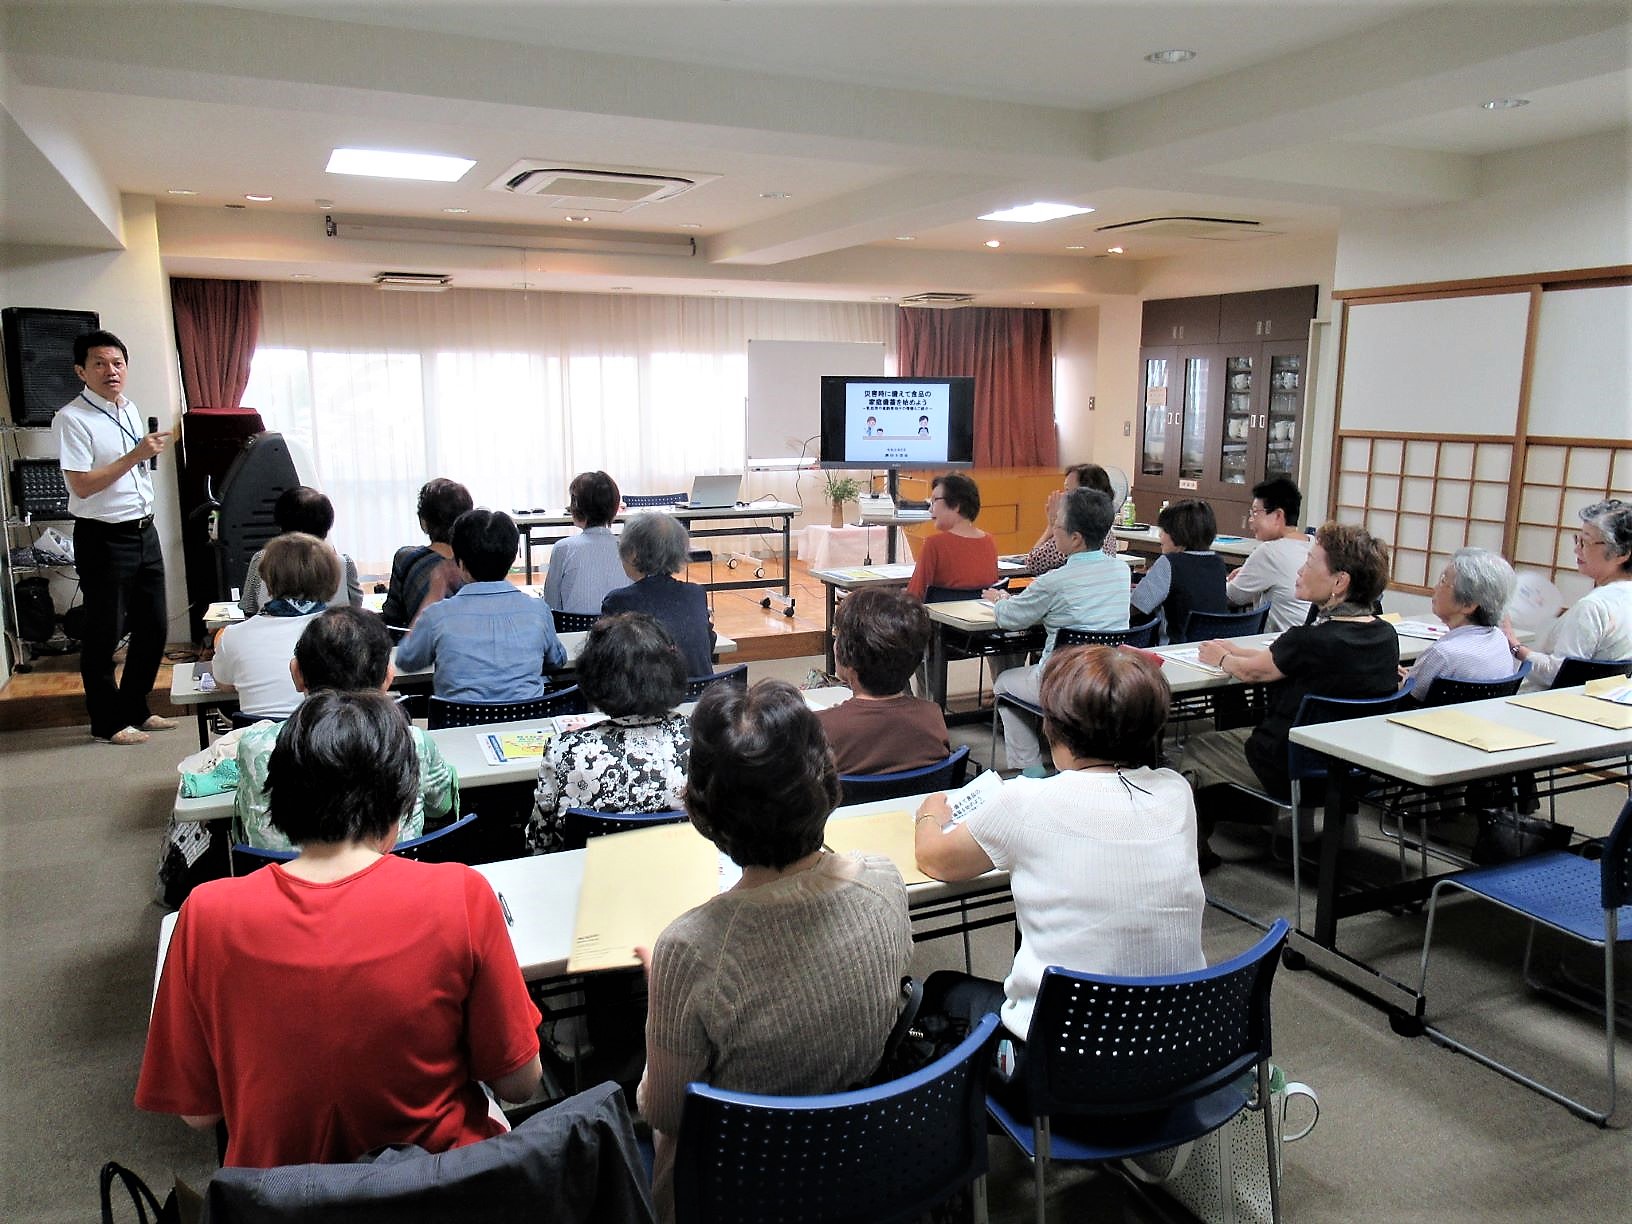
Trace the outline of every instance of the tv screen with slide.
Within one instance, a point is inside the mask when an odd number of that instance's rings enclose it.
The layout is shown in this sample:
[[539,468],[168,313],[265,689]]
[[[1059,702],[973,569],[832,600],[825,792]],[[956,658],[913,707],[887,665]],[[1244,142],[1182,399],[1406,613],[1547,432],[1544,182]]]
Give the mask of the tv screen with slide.
[[973,464],[974,381],[973,377],[883,377],[823,376],[821,382],[821,465],[829,467],[876,468],[963,468]]

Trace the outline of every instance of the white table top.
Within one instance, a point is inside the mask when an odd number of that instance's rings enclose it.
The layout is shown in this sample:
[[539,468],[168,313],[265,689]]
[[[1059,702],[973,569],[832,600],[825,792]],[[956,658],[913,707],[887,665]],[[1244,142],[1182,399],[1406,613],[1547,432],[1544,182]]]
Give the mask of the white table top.
[[[1514,704],[1505,697],[1455,705],[1454,710],[1553,741],[1544,745],[1493,752],[1488,752],[1376,716],[1291,729],[1291,741],[1393,778],[1424,787],[1460,783],[1492,775],[1632,754],[1632,730],[1617,731]],[[1585,688],[1560,690],[1579,693]]]
[[[681,506],[626,509],[619,512],[614,521],[623,522],[633,515],[656,512],[670,514],[682,519],[743,519],[763,515],[776,517],[798,515],[805,509],[801,506],[773,499],[739,502],[733,507],[701,508],[695,509]],[[565,510],[546,509],[538,511],[511,511],[512,519],[521,527],[544,526],[570,527],[574,524],[571,515]]]
[[[235,689],[226,685],[218,685],[210,691],[200,690],[195,676],[199,666],[195,662],[176,663],[173,668],[170,698],[172,703],[181,706],[208,704],[234,698]],[[565,648],[569,665],[575,662],[582,650],[587,632],[568,632],[557,635]],[[428,668],[415,671],[397,671],[393,684],[394,689],[403,687],[406,682],[426,680],[433,675],[433,669]],[[722,634],[716,634],[714,651],[719,655],[735,654],[739,647],[735,640]],[[393,648],[392,659],[394,666],[396,653]]]
[[[481,737],[487,734],[501,735],[544,730],[546,725],[540,720],[523,720],[473,727],[444,728],[427,733],[457,775],[461,791],[467,792],[485,787],[532,781],[538,774],[537,758],[524,758],[492,764],[481,749]],[[230,792],[192,798],[181,798],[179,791],[173,810],[173,819],[183,822],[200,822],[231,817],[235,798]],[[850,690],[841,686],[803,692],[805,703],[812,709],[823,709],[839,704],[851,696]],[[688,717],[696,703],[686,703],[677,708]]]
[[[1258,546],[1259,542],[1256,538],[1227,535],[1221,535],[1216,537],[1211,550],[1221,555],[1243,558],[1249,556]],[[1152,525],[1142,529],[1137,529],[1113,526],[1113,534],[1118,538],[1127,542],[1144,544],[1160,548],[1160,536],[1158,528]]]
[[[484,864],[475,868],[504,900],[514,920],[510,933],[525,980],[536,981],[564,975],[571,950],[583,878],[585,853],[582,849]],[[909,906],[923,906],[968,892],[986,891],[1006,884],[1007,874],[995,871],[971,881],[948,884],[937,882],[910,885],[908,889]],[[883,811],[916,810],[922,795],[838,808],[829,819],[841,819]],[[171,913],[161,921],[154,977],[154,995],[177,916]]]

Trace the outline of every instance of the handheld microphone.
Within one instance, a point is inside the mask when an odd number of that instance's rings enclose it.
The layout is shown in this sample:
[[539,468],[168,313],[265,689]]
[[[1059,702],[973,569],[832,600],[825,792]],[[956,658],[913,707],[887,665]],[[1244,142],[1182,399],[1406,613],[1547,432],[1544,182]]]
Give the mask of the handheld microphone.
[[[156,433],[160,427],[156,416],[149,416],[147,420],[148,430],[149,433]],[[149,464],[150,471],[156,471],[158,463],[156,454],[150,459]]]

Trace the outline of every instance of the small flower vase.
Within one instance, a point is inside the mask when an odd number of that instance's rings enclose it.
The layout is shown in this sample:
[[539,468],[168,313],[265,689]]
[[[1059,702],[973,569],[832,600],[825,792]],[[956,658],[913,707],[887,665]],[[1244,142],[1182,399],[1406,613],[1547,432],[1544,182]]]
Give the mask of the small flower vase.
[[834,499],[831,504],[832,507],[830,524],[832,528],[837,529],[844,526],[844,502]]

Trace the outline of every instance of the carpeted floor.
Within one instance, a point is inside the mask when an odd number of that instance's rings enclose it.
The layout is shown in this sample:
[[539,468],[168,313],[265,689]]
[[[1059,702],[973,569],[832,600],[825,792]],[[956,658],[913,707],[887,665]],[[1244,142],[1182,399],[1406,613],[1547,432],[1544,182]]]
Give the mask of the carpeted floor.
[[[192,745],[189,727],[135,748],[118,749],[90,743],[83,729],[55,728],[0,734],[0,873],[5,945],[0,970],[0,1042],[6,1105],[0,1149],[0,1220],[77,1223],[95,1218],[95,1177],[102,1161],[118,1158],[157,1182],[175,1173],[201,1184],[213,1167],[213,1139],[189,1132],[177,1119],[139,1114],[131,1105],[148,1012],[160,911],[151,903],[153,867],[174,785],[174,763]],[[1276,1061],[1321,1094],[1322,1119],[1310,1138],[1287,1148],[1286,1218],[1299,1221],[1624,1221],[1632,1217],[1632,1139],[1624,1129],[1601,1130],[1448,1050],[1393,1035],[1384,1015],[1321,977],[1282,970],[1275,981]],[[1436,1012],[1584,1091],[1598,1091],[1602,1063],[1601,1030],[1589,1015],[1528,994],[1517,977],[1523,935],[1515,925],[1460,903],[1444,913],[1445,958],[1436,955]],[[1114,1177],[1060,1169],[1050,1197],[1052,1219],[1147,1220],[1160,1216],[1127,1198]],[[1233,861],[1207,878],[1210,893],[1260,917],[1287,911],[1291,886],[1279,866]],[[1380,958],[1397,976],[1411,979],[1421,938],[1422,917],[1382,915],[1343,924],[1344,944]],[[993,1139],[990,1196],[995,1221],[1031,1220],[1031,1174],[1004,1142]],[[1606,786],[1572,802],[1567,817],[1586,831],[1606,830],[1626,793]],[[1206,929],[1209,957],[1221,959],[1253,942],[1253,929],[1210,909]],[[974,970],[1001,978],[1012,951],[1012,927],[999,927],[976,936]],[[961,943],[947,940],[919,946],[914,972],[963,964]],[[753,664],[753,675],[803,676],[810,659]],[[1632,1091],[1632,1047],[1623,1034],[1621,1091]],[[982,728],[956,736],[985,760],[987,736]],[[1252,858],[1256,849],[1247,842],[1222,847],[1229,857]]]

